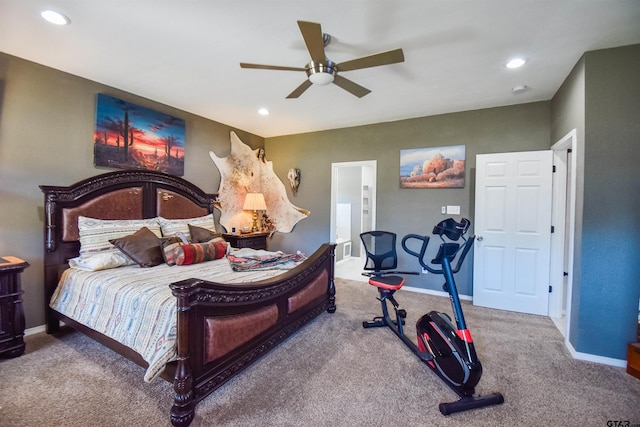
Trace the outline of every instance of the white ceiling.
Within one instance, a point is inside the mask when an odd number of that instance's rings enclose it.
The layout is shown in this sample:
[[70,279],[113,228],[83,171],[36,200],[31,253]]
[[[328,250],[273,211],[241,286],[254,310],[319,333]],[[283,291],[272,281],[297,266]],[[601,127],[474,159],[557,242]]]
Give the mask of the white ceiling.
[[[108,0],[0,0],[0,51],[139,95],[264,137],[269,137],[551,99],[584,51],[640,43],[640,0],[327,0],[314,2],[299,0]],[[345,72],[341,75],[373,91],[359,99],[335,85],[310,87],[298,100],[284,98],[307,78],[304,72],[240,69],[239,62],[303,67],[310,61],[296,20],[317,21],[333,40],[326,49],[327,57],[336,63],[396,48],[404,49],[405,63]],[[72,25],[60,27],[44,22],[38,12],[51,7],[70,17]],[[517,71],[504,68],[504,62],[516,55],[528,57],[528,63]],[[514,96],[511,88],[524,84],[530,89]],[[256,114],[260,106],[272,111],[268,118]]]

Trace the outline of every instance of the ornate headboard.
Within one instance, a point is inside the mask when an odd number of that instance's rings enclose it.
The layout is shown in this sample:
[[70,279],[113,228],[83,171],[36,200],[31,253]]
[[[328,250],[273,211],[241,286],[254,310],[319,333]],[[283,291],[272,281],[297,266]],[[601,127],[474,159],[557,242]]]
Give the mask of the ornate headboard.
[[107,173],[95,176],[66,187],[42,185],[45,213],[44,230],[45,308],[54,292],[60,273],[67,268],[68,259],[78,256],[80,247],[77,221],[79,215],[102,219],[144,219],[159,216],[169,219],[189,218],[206,215],[213,212],[218,195],[206,193],[193,184],[181,178],[155,171],[128,170]]

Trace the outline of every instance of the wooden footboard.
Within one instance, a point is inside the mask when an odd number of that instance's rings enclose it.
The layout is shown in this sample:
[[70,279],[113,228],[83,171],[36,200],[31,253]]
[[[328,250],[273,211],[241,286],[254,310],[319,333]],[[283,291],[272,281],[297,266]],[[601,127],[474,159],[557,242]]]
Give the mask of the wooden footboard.
[[175,399],[171,411],[171,423],[176,426],[188,426],[196,413],[194,405],[324,311],[335,312],[334,263],[334,244],[325,244],[303,264],[292,270],[275,278],[246,285],[219,284],[193,279],[170,284],[173,293],[177,298],[177,345],[178,361],[175,365],[174,380]]

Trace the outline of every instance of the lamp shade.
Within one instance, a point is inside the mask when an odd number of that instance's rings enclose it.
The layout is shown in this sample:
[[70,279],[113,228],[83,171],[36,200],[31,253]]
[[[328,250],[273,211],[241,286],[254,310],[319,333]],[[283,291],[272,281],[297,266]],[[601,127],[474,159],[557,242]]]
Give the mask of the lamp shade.
[[262,193],[247,193],[243,208],[245,210],[250,210],[254,211],[261,210],[265,210],[267,209],[264,197]]

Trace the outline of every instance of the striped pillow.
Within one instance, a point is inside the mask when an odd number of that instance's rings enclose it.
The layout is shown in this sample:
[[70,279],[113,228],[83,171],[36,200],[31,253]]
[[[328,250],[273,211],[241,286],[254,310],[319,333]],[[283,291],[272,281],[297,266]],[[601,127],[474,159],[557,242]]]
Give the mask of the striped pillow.
[[169,259],[177,265],[189,265],[222,258],[226,254],[228,243],[223,241],[214,241],[206,243],[186,244],[180,244],[173,248],[171,254],[165,257],[168,261]]
[[158,237],[162,237],[160,224],[156,218],[151,219],[123,220],[105,220],[81,216],[78,216],[78,225],[80,240],[80,257],[84,259],[96,254],[104,252],[120,252],[109,240],[121,238],[132,234],[144,227],[148,228]]

